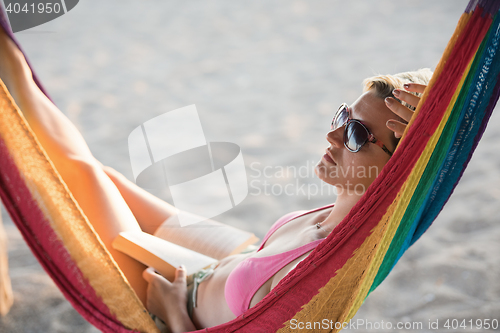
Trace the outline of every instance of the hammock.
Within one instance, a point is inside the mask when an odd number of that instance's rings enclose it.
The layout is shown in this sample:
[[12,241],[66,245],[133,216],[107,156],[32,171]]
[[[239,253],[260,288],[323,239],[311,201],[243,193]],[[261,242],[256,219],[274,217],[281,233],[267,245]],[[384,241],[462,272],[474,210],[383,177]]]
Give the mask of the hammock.
[[[210,332],[292,332],[290,321],[305,322],[319,322],[325,318],[338,323],[331,331],[339,331],[342,324],[352,318],[365,299],[384,279],[407,249],[426,231],[443,207],[463,173],[480,139],[500,93],[500,64],[498,53],[500,34],[499,0],[472,0],[463,14],[428,87],[395,153],[363,197],[331,234],[260,302],[233,321],[203,331]],[[9,213],[39,261],[77,311],[96,327],[106,332],[157,332],[155,326],[116,264],[103,245],[48,158],[2,83],[0,89],[0,196]],[[7,31],[6,22],[0,22]]]

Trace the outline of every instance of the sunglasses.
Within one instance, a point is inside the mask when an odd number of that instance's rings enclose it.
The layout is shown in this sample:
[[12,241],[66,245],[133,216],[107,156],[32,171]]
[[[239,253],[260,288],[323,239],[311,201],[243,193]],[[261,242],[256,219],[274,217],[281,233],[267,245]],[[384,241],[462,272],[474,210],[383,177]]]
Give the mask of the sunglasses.
[[339,108],[334,117],[331,124],[331,130],[333,131],[345,125],[343,139],[344,145],[350,152],[358,152],[365,143],[370,142],[375,144],[383,149],[391,157],[393,153],[379,140],[377,140],[364,124],[358,120],[349,118],[349,106],[344,102]]

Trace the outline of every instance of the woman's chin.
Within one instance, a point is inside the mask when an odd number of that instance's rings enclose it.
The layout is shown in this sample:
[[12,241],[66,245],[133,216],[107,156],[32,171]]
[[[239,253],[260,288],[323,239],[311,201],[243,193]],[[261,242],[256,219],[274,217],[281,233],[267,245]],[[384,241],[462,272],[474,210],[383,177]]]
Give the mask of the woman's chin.
[[329,170],[332,166],[329,167],[323,163],[323,160],[320,160],[317,164],[314,169],[314,171],[317,177],[322,181],[326,183],[334,186],[338,183],[336,177],[335,179],[328,176],[334,173]]
[[325,166],[322,161],[321,159],[316,165],[314,168],[314,173],[315,171],[316,176],[322,180],[323,180],[323,176],[322,173],[324,172]]

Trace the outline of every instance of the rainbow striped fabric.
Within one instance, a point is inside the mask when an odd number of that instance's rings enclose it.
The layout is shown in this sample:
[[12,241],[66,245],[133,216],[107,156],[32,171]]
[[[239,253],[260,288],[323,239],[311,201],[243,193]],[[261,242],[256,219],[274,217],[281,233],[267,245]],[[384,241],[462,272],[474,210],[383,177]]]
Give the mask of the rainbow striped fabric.
[[[427,229],[439,213],[450,196],[464,171],[480,139],[499,96],[500,84],[499,79],[500,65],[499,44],[500,32],[499,1],[471,1],[463,14],[408,128],[394,155],[363,198],[342,223],[340,235],[332,235],[311,257],[305,265],[321,267],[317,272],[312,272],[310,276],[326,274],[325,263],[333,274],[316,295],[293,318],[305,322],[325,318],[342,323],[352,318],[364,300],[384,279],[402,255]],[[308,270],[316,270],[302,266],[297,269],[297,275]],[[289,331],[286,327],[280,331]]]
[[[472,0],[466,9],[405,134],[393,156],[363,197],[332,234],[289,274],[258,304],[231,322],[204,330],[210,332],[292,332],[291,320],[306,322],[320,321],[324,318],[341,323],[352,318],[365,299],[384,279],[408,247],[425,232],[447,201],[469,161],[500,94],[500,63],[499,59],[500,19],[498,15],[500,0]],[[0,85],[0,197],[38,259],[76,309],[90,322],[105,332],[155,332],[156,328],[109,254],[102,244],[64,184],[3,85]]]

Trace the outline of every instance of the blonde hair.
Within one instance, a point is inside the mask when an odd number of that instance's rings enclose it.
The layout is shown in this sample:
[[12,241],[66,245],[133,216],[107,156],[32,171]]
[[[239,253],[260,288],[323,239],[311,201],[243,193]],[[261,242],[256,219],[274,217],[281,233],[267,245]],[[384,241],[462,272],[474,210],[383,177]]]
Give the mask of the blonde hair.
[[[387,97],[391,97],[395,98],[392,93],[394,89],[403,89],[404,84],[409,83],[428,84],[433,73],[429,68],[419,69],[420,70],[400,73],[392,75],[379,75],[368,78],[363,81],[364,91],[365,92],[373,89],[379,98],[384,99]],[[399,101],[404,105],[413,109],[413,108],[404,102]],[[422,94],[414,93],[415,95],[419,96]]]

